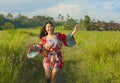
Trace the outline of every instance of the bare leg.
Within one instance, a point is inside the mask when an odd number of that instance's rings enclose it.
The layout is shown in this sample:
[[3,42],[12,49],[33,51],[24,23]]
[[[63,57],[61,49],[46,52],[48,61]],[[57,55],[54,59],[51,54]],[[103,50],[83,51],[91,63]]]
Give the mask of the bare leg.
[[52,70],[52,79],[51,77],[52,83],[55,83],[55,81],[58,70],[59,69],[55,68]]
[[46,71],[45,69],[45,74],[47,83],[51,83],[51,78],[52,74],[51,76],[52,72],[52,71],[48,69]]

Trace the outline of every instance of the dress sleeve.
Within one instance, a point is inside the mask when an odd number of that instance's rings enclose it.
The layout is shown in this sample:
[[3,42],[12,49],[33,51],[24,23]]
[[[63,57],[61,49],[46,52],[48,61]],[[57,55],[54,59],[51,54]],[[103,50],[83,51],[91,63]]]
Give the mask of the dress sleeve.
[[59,33],[58,32],[58,37],[62,42],[63,40],[64,45],[70,47],[74,46],[76,44],[74,36],[73,37],[70,33],[67,35]]
[[43,48],[43,44],[41,43],[36,44],[38,45],[33,45],[33,47],[32,48],[28,50],[27,54],[28,54],[30,58],[32,58],[40,54],[41,52],[42,54]]

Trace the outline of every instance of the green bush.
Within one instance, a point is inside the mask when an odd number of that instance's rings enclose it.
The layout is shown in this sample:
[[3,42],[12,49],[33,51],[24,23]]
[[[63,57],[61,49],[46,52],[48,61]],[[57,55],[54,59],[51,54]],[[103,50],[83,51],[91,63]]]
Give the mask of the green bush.
[[5,22],[3,28],[4,29],[15,29],[15,25],[13,23],[9,22]]

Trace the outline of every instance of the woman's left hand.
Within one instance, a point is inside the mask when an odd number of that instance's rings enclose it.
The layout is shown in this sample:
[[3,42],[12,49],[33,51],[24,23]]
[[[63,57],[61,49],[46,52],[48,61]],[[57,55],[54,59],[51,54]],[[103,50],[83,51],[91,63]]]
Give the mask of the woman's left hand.
[[76,31],[80,28],[80,24],[76,24],[74,28],[74,31]]
[[76,24],[73,31],[72,31],[71,35],[73,36],[80,27],[80,24]]

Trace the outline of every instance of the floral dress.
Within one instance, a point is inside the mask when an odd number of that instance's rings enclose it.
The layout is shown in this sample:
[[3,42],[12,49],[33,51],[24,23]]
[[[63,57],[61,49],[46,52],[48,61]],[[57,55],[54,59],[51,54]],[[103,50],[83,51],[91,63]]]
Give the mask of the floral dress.
[[61,68],[62,66],[62,55],[60,51],[62,44],[64,44],[66,46],[71,47],[75,45],[75,41],[74,37],[70,34],[67,35],[59,33],[55,33],[55,38],[54,40],[50,39],[47,37],[46,36],[41,39],[41,43],[39,43],[34,47],[34,51],[29,51],[29,54],[31,58],[37,55],[38,51],[39,53],[43,53],[41,52],[44,51],[46,52],[43,60],[43,67],[46,69],[44,70],[49,69],[53,70],[51,69],[56,68]]

